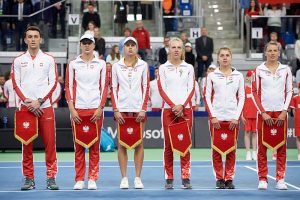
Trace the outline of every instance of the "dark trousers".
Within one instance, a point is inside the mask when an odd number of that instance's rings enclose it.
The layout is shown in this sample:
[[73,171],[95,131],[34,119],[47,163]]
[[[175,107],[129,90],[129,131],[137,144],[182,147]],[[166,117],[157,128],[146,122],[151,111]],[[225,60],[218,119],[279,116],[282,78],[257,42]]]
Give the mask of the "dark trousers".
[[58,14],[59,16],[59,21],[61,29],[62,38],[66,37],[65,36],[65,31],[66,33],[65,27],[66,27],[65,23],[65,19],[66,11],[64,7],[63,7],[60,9],[54,8],[53,11],[53,18],[52,33],[54,38],[58,37],[57,36],[57,24]]
[[197,78],[202,77],[204,77],[204,73],[212,62],[212,60],[210,59],[206,60],[208,61],[198,60],[197,59],[198,65],[198,74]]

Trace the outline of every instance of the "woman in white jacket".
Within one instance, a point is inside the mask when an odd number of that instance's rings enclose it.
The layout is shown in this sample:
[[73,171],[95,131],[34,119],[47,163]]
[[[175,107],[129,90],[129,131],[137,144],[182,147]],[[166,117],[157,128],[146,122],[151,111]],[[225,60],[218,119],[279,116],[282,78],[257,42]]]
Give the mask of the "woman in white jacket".
[[[132,37],[127,37],[124,41],[124,58],[123,58],[112,66],[111,84],[112,97],[112,104],[114,113],[114,117],[117,123],[122,125],[127,123],[124,117],[136,117],[136,122],[144,122],[146,116],[147,102],[149,98],[149,71],[147,63],[137,57],[138,48],[136,39]],[[144,155],[143,143],[142,142],[134,147],[135,151],[134,156],[135,170],[136,176],[134,182],[134,187],[137,189],[141,189],[144,187],[140,177],[143,163]],[[118,157],[122,178],[120,185],[120,189],[128,189],[129,185],[127,175],[127,164],[128,160],[126,147],[118,143]]]
[[[243,75],[231,66],[232,54],[230,48],[224,47],[219,49],[217,56],[218,62],[220,66],[212,73],[208,74],[207,79],[205,95],[205,98],[208,110],[210,122],[210,130],[212,135],[213,129],[221,129],[220,122],[229,122],[229,129],[233,131],[236,127],[236,133],[238,133],[239,123],[240,116],[243,108],[245,98],[244,85],[244,80]],[[235,149],[226,155],[225,170],[223,168],[222,155],[214,149],[212,151],[212,161],[216,179],[216,189],[222,189],[226,188],[230,189],[234,189],[233,180],[235,172],[235,167],[236,151]]]

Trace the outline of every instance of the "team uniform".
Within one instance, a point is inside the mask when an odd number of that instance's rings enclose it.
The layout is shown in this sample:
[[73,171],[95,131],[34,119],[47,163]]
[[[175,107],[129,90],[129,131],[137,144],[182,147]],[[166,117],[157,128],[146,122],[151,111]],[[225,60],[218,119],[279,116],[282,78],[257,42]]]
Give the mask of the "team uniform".
[[[94,57],[89,63],[85,62],[79,55],[75,60],[70,61],[67,69],[66,76],[66,98],[68,102],[73,101],[74,106],[79,116],[91,116],[91,118],[98,107],[104,108],[105,103],[107,94],[108,84],[108,74],[106,71],[106,64],[104,61]],[[89,148],[89,165],[88,180],[97,181],[99,177],[99,147],[101,135],[101,130],[103,122],[103,112],[101,118],[97,120],[98,130],[98,140],[93,144]],[[75,154],[75,169],[76,173],[75,180],[76,182],[80,181],[84,181],[85,177],[86,162],[85,161],[85,148],[76,142],[74,142]],[[73,128],[73,135],[74,133],[74,125]]]
[[8,100],[7,104],[7,108],[16,107],[18,107],[20,102],[19,98],[14,90],[13,86],[12,79],[10,79],[6,81],[4,85],[4,89],[3,93],[4,97]]
[[[209,118],[216,118],[220,122],[230,122],[232,119],[239,120],[244,104],[245,97],[244,88],[244,79],[242,74],[233,68],[232,74],[226,77],[218,67],[215,71],[208,74],[207,79],[205,93],[205,98],[206,106],[208,110]],[[225,168],[225,172],[224,172],[221,154],[214,149],[212,151],[212,162],[215,174],[216,180],[232,181],[234,178],[235,170],[236,150],[232,151],[226,155]],[[213,126],[210,121],[210,132],[212,133]],[[235,130],[238,134],[238,125]]]
[[[184,118],[188,121],[189,129],[192,130],[193,117],[192,106],[192,98],[194,94],[195,88],[194,84],[195,84],[194,70],[191,64],[187,64],[184,60],[177,68],[168,61],[159,67],[159,74],[158,85],[159,91],[164,102],[162,114],[162,123],[164,135],[164,165],[165,179],[170,180],[174,180],[173,171],[173,153],[169,136],[168,131],[168,127],[173,120],[177,118],[173,112],[172,113],[172,108],[176,105],[183,105],[183,110]],[[180,156],[181,174],[181,180],[190,179],[190,152],[188,151],[184,156]]]
[[295,135],[296,137],[300,137],[300,94],[299,94],[295,96],[294,96],[291,101],[290,107],[293,109],[295,109],[294,123]]
[[195,79],[195,90],[194,94],[192,98],[192,104],[193,108],[198,105],[199,107],[201,98],[200,93],[200,88],[198,83]]
[[53,108],[57,108],[58,106],[58,102],[61,98],[61,95],[62,91],[60,83],[58,83],[52,95],[52,104]]
[[151,81],[150,82],[150,90],[149,95],[151,111],[156,112],[160,112],[162,109],[163,103],[162,96],[161,98],[158,88],[157,81],[156,79]]
[[[268,173],[267,160],[267,147],[263,145],[262,140],[262,122],[263,120],[261,115],[264,111],[272,118],[277,118],[283,110],[287,110],[289,106],[292,96],[292,75],[289,67],[285,65],[279,64],[279,65],[274,75],[266,66],[264,62],[255,69],[255,78],[252,83],[252,92],[255,104],[259,112],[257,125],[258,133],[258,161],[257,159],[259,181],[268,181],[267,177]],[[285,176],[286,166],[286,144],[285,144],[277,149],[276,172],[276,182],[283,180]],[[285,123],[287,123],[287,119],[285,119]]]
[[255,109],[255,107],[252,96],[251,87],[247,86],[245,86],[245,101],[243,111],[243,117],[244,117],[246,121],[245,120],[244,131],[247,132],[256,132],[256,123],[257,113],[257,109]]
[[[46,168],[47,178],[55,178],[57,171],[56,143],[55,138],[56,133],[55,126],[55,120],[54,111],[51,105],[51,96],[57,84],[57,74],[55,61],[53,57],[39,50],[36,56],[32,57],[28,51],[13,60],[12,69],[12,81],[14,89],[21,100],[20,110],[28,110],[24,103],[25,99],[29,99],[36,100],[41,98],[43,102],[40,108],[43,110],[43,115],[38,118],[39,134],[40,132],[45,149]],[[34,179],[33,152],[33,141],[27,145],[22,144],[22,169],[23,175],[27,178]]]

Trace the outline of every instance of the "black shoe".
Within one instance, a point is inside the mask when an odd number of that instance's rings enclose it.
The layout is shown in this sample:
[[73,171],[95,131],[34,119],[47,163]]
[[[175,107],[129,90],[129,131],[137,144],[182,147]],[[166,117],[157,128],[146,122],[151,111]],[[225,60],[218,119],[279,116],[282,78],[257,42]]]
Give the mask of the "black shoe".
[[173,184],[173,179],[166,179],[165,188],[166,189],[174,189]]
[[58,190],[59,188],[55,181],[55,178],[48,178],[47,181],[47,189],[52,190]]
[[34,189],[35,188],[35,184],[34,180],[26,177],[25,179],[25,183],[24,184],[21,188],[22,191]]
[[190,180],[188,179],[183,179],[182,182],[182,186],[180,186],[184,189],[192,189],[192,185],[190,184]]
[[234,185],[232,180],[229,180],[225,181],[225,188],[228,189],[235,189],[235,185]]
[[225,189],[225,181],[222,179],[220,179],[216,181],[216,189]]

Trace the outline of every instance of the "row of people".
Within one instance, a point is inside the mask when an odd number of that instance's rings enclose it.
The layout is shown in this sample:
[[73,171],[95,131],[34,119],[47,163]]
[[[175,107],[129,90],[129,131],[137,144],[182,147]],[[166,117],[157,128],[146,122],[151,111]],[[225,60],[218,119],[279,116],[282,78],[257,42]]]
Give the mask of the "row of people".
[[[84,189],[85,165],[85,150],[81,141],[77,141],[78,126],[88,121],[99,127],[93,131],[99,136],[89,147],[89,158],[88,189],[97,189],[96,181],[99,175],[99,140],[103,119],[103,109],[107,94],[108,79],[110,79],[114,117],[119,130],[118,157],[122,178],[119,188],[125,189],[129,187],[127,175],[127,164],[128,160],[127,151],[128,145],[125,140],[121,140],[127,132],[131,135],[133,131],[129,124],[132,117],[139,126],[138,133],[143,131],[143,124],[146,120],[146,109],[149,92],[149,70],[147,64],[137,57],[138,43],[134,37],[128,37],[124,42],[124,57],[112,66],[111,73],[108,73],[105,62],[93,56],[95,45],[93,36],[86,34],[81,37],[80,42],[81,54],[68,65],[66,79],[66,94],[71,116],[75,146],[75,168],[76,172],[74,190]],[[225,188],[234,189],[233,181],[235,172],[236,146],[235,142],[225,152],[221,150],[225,144],[235,141],[238,132],[239,122],[245,100],[244,81],[243,75],[231,66],[232,54],[229,48],[224,47],[219,49],[217,56],[219,67],[212,73],[208,74],[205,89],[205,100],[209,115],[210,130],[212,139],[212,153],[213,167],[216,177],[216,188],[221,189]],[[57,163],[55,143],[55,133],[54,114],[50,99],[57,83],[57,75],[54,59],[40,50],[41,35],[38,27],[28,27],[25,36],[25,40],[28,46],[27,52],[16,58],[12,65],[12,81],[16,92],[22,102],[20,110],[32,113],[38,118],[38,125],[45,147],[46,158],[47,188],[53,190],[59,189],[55,180],[57,172]],[[183,42],[178,38],[171,38],[169,45],[169,54],[167,62],[159,67],[157,83],[160,95],[163,99],[162,124],[164,135],[164,154],[165,188],[172,189],[174,180],[173,167],[174,136],[170,131],[170,126],[176,124],[185,131],[175,135],[180,141],[189,136],[193,121],[192,98],[195,88],[194,68],[183,60]],[[258,110],[258,161],[259,189],[267,189],[267,166],[266,147],[262,138],[265,133],[262,128],[274,128],[286,126],[287,112],[292,96],[292,83],[291,72],[288,66],[279,63],[279,49],[277,43],[268,43],[265,53],[268,60],[255,69],[254,78],[251,84],[251,93],[254,103]],[[21,190],[29,190],[35,188],[33,163],[32,141],[22,147],[22,171],[25,178],[25,183]],[[281,140],[276,147],[278,155],[276,173],[277,189],[283,190],[287,189],[284,179],[286,167],[286,140]],[[134,181],[135,188],[143,188],[141,173],[144,156],[142,137],[130,147],[135,149],[134,158],[136,177]],[[186,189],[191,189],[190,176],[190,154],[188,146],[180,156],[182,187]],[[222,163],[222,157],[226,154],[225,169]],[[122,127],[129,125],[126,132],[121,132]],[[89,128],[84,126],[83,131],[88,132]],[[286,135],[286,129],[278,134]]]

